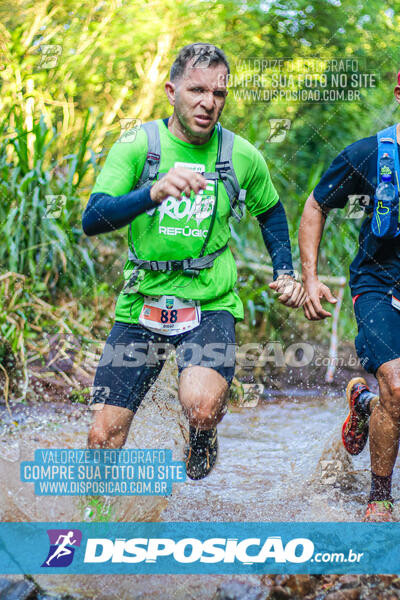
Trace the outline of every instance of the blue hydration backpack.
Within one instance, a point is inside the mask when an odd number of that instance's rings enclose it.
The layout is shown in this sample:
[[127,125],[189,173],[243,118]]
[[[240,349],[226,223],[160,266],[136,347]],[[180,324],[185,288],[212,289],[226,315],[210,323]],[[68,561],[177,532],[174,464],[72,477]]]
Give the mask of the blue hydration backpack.
[[400,235],[399,214],[399,178],[400,168],[397,144],[397,126],[393,125],[377,133],[378,148],[377,171],[377,187],[375,192],[373,210],[371,225],[372,232],[377,238],[384,239],[391,239]]

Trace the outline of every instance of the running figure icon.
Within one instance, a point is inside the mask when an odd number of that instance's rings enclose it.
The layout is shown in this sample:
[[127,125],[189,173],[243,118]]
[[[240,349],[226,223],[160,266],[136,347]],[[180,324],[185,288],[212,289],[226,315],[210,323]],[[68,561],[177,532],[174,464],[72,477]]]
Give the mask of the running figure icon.
[[46,562],[46,565],[50,566],[50,562],[57,557],[59,558],[66,555],[72,554],[72,550],[66,546],[76,544],[78,540],[73,540],[74,533],[71,529],[66,535],[61,534],[56,541],[57,548],[54,553],[50,556]]

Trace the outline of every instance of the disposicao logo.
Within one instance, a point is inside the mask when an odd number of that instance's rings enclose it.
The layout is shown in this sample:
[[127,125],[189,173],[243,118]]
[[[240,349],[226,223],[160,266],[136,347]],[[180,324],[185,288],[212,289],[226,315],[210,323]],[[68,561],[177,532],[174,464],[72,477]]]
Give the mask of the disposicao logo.
[[304,563],[312,557],[314,550],[314,545],[312,541],[306,538],[298,538],[290,540],[285,546],[279,536],[270,536],[264,542],[259,538],[248,538],[240,541],[232,538],[212,538],[202,541],[196,538],[187,538],[177,541],[167,538],[140,538],[124,539],[92,538],[87,540],[84,563],[104,563],[110,561],[114,563],[155,563],[161,557],[170,557],[178,563],[193,563],[198,561],[202,563],[233,563],[237,561],[245,564],[264,563],[269,559],[277,563]]
[[66,567],[71,564],[74,556],[75,548],[80,546],[82,539],[82,531],[75,529],[52,529],[47,531],[50,543],[50,547],[47,557],[41,567]]

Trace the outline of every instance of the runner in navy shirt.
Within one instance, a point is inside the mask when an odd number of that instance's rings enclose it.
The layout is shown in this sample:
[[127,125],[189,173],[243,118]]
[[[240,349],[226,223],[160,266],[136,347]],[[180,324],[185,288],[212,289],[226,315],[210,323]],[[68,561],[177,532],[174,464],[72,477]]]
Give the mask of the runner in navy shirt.
[[[330,210],[347,208],[351,210],[352,196],[359,196],[365,215],[360,231],[358,252],[350,266],[350,283],[358,329],[355,346],[362,365],[367,371],[375,374],[379,385],[379,398],[373,395],[362,377],[353,378],[348,384],[346,393],[350,411],[342,427],[342,440],[347,451],[354,456],[362,451],[370,434],[371,472],[371,489],[364,521],[392,521],[393,499],[391,495],[392,474],[398,451],[400,432],[400,237],[383,240],[372,235],[371,222],[374,195],[377,184],[378,141],[375,135],[360,140],[348,146],[335,158],[306,202],[300,226],[299,240],[302,263],[303,280],[308,297],[303,309],[308,320],[320,320],[332,315],[321,306],[322,299],[334,304],[336,300],[327,286],[319,281],[317,271],[318,251],[326,218]],[[400,72],[394,92],[396,100],[400,103]],[[397,150],[400,151],[400,124],[397,128]]]
[[[348,204],[350,196],[361,196],[361,211],[363,208],[362,203],[369,200],[369,204],[364,209],[367,216],[372,214],[372,204],[377,182],[377,161],[378,147],[376,135],[359,140],[345,148],[334,160],[314,190],[314,197],[324,212],[337,208],[343,208]],[[385,240],[380,240],[371,234],[370,218],[366,217],[362,224],[359,241],[359,251],[350,267],[350,286],[353,297],[365,291],[375,290],[379,292],[396,290],[400,292],[400,238]],[[346,209],[351,210],[351,206]]]

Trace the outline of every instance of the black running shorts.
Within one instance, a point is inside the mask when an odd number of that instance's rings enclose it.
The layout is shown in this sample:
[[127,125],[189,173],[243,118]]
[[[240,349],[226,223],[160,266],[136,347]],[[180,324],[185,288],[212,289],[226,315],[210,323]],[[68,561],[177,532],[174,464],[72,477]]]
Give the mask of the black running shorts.
[[374,374],[382,364],[400,358],[400,311],[393,306],[391,295],[374,291],[362,293],[355,301],[354,308],[358,326],[358,334],[355,341],[356,350],[362,364],[366,371]]
[[197,365],[212,368],[222,375],[230,385],[234,375],[235,363],[235,320],[230,312],[224,310],[202,311],[200,324],[192,330],[173,336],[168,336],[152,332],[140,325],[116,321],[108,337],[95,375],[92,402],[113,405],[127,408],[135,412],[149,389],[157,378],[171,349],[176,348],[176,357],[179,373],[188,366]]

